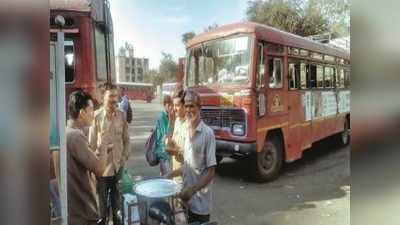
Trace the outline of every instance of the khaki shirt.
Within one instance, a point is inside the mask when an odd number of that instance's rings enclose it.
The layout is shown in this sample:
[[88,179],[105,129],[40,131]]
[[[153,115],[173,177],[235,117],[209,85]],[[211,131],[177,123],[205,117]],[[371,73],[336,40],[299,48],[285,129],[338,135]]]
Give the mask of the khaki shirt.
[[130,153],[130,139],[129,135],[128,126],[123,112],[118,109],[110,116],[106,114],[106,110],[105,111],[104,106],[95,112],[95,117],[92,125],[89,131],[89,142],[92,149],[96,149],[103,141],[109,143],[113,145],[112,149],[108,156],[105,170],[102,177],[114,176],[119,170],[122,166],[121,164],[121,160],[127,161]]
[[[179,151],[184,151],[185,137],[189,129],[188,124],[185,120],[181,120],[178,116],[175,121],[174,129],[172,139],[175,143]],[[173,157],[172,158],[172,170],[176,170],[182,167],[184,165],[183,164],[177,161],[175,156]],[[174,180],[180,183],[182,183],[183,180],[181,176],[179,176],[174,178]]]
[[67,126],[66,132],[67,150],[67,172],[68,176],[67,180],[68,198],[68,208],[69,224],[88,224],[88,221],[95,221],[99,219],[99,217],[97,209],[96,194],[91,185],[91,181],[89,176],[89,172],[94,172],[96,165],[99,160],[95,153],[89,148],[87,137],[84,133],[83,128],[79,127],[76,121],[69,120]]

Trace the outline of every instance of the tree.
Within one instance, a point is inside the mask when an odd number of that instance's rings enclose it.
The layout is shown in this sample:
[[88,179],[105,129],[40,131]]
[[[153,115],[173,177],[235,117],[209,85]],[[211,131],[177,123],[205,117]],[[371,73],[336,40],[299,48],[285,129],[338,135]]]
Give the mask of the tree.
[[[248,20],[255,22],[264,24],[292,33],[302,36],[307,36],[328,33],[338,36],[339,34],[344,35],[344,31],[348,30],[346,26],[346,21],[349,21],[349,5],[348,0],[255,0],[248,3],[247,14]],[[348,22],[348,27],[350,26]]]
[[214,23],[214,24],[207,26],[209,27],[204,28],[204,32],[205,32],[209,31],[218,27],[218,24]]
[[161,51],[162,57],[161,62],[159,68],[159,72],[160,78],[162,82],[176,82],[178,70],[178,66],[177,62],[174,61],[172,55],[168,53],[162,52]]
[[191,39],[195,36],[195,34],[192,30],[192,32],[187,32],[183,34],[182,35],[182,42],[184,43],[185,47]]

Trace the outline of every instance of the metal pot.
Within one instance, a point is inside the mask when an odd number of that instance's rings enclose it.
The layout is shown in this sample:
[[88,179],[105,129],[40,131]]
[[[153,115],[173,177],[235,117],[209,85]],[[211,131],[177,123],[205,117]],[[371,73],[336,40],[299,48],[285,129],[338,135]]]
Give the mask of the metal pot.
[[134,191],[137,196],[139,205],[139,210],[140,220],[142,224],[148,224],[148,210],[152,202],[156,200],[163,200],[168,202],[173,212],[175,211],[173,201],[176,196],[181,190],[182,186],[175,181],[169,179],[161,178],[157,178],[155,179],[151,179],[138,182],[134,187]]

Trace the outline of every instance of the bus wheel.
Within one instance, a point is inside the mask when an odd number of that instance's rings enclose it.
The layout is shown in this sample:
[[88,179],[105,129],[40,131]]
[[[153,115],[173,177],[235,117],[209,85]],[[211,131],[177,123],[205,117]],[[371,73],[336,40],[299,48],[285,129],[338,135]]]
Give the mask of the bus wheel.
[[283,151],[281,142],[279,137],[275,135],[271,136],[268,136],[263,148],[262,152],[256,154],[256,164],[255,162],[256,170],[256,180],[260,182],[271,181],[277,177],[282,166],[283,160]]
[[344,129],[339,135],[339,142],[341,146],[345,146],[349,144],[350,137],[349,124],[347,119],[346,118],[344,125]]

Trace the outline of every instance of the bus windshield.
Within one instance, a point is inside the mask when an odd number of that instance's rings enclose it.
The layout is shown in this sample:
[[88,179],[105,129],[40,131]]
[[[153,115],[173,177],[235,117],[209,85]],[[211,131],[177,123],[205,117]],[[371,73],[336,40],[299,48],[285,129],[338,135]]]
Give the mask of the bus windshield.
[[201,86],[233,84],[244,84],[249,82],[250,54],[251,38],[247,36],[241,36],[228,39],[212,41],[203,43],[188,50],[188,56],[189,58],[187,70],[187,76],[186,80],[189,87],[196,86]]

